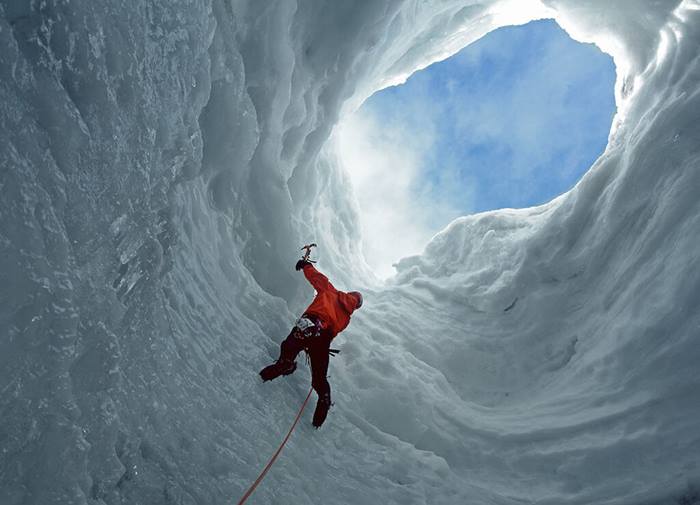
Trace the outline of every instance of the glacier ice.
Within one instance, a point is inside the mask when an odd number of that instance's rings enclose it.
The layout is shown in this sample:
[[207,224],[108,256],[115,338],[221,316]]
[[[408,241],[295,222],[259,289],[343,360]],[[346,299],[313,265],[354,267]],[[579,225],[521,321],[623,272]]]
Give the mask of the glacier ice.
[[[700,227],[699,69],[700,3],[696,0],[575,1],[571,0],[321,1],[86,2],[6,0],[0,3],[0,413],[0,504],[228,503],[240,497],[277,445],[308,389],[304,366],[285,382],[261,385],[255,372],[272,358],[290,323],[312,293],[292,270],[298,246],[314,238],[323,252],[319,265],[342,289],[363,288],[366,305],[338,341],[344,352],[330,366],[336,404],[321,432],[301,424],[279,461],[252,499],[259,503],[449,503],[632,504],[691,503],[700,501],[700,344],[700,267],[697,232]],[[551,16],[576,39],[596,43],[616,60],[618,111],[606,151],[572,191],[538,208],[496,211],[457,219],[434,238],[420,255],[404,258],[390,282],[379,284],[361,257],[357,214],[349,179],[327,139],[335,124],[376,90],[453,53],[494,28]]]

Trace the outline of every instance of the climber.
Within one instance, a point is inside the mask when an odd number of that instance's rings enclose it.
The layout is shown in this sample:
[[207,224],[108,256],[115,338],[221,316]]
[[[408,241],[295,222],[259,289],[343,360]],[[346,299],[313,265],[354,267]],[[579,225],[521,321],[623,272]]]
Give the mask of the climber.
[[323,274],[318,271],[308,259],[310,246],[306,246],[307,254],[296,263],[296,271],[302,270],[305,276],[317,293],[312,303],[297,321],[290,333],[281,344],[280,357],[275,363],[264,368],[260,373],[263,381],[269,381],[279,376],[292,374],[296,369],[295,357],[303,350],[307,350],[312,372],[312,386],[317,393],[318,399],[313,418],[313,426],[318,428],[323,424],[331,404],[331,391],[326,376],[329,362],[330,344],[334,337],[349,325],[351,313],[362,306],[363,300],[362,295],[355,291],[346,293],[336,289]]

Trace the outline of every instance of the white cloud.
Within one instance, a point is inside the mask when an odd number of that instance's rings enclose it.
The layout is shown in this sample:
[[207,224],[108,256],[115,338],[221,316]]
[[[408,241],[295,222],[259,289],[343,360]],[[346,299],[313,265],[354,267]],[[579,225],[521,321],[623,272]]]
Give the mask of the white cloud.
[[426,243],[437,231],[459,215],[459,211],[443,200],[439,199],[440,191],[435,185],[450,184],[450,170],[443,170],[435,184],[425,178],[424,158],[433,146],[435,127],[434,119],[429,113],[422,117],[421,128],[412,127],[405,123],[389,125],[365,107],[342,122],[334,133],[334,139],[341,159],[352,180],[360,206],[363,231],[363,248],[367,261],[379,277],[385,278],[393,274],[392,264],[405,256],[421,252]]

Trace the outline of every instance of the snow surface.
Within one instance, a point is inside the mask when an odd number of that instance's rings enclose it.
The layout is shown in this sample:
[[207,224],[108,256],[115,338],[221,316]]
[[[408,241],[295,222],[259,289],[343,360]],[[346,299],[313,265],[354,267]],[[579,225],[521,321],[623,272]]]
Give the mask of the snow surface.
[[[249,503],[428,504],[700,504],[700,237],[700,3],[696,0],[390,1],[248,1],[88,2],[3,0],[0,7],[0,504],[222,504],[236,502],[256,476],[287,430],[310,385],[305,365],[289,379],[262,385],[256,372],[276,356],[277,346],[312,293],[292,267],[301,244],[315,239],[322,253],[319,265],[341,289],[363,289],[366,304],[337,342],[343,353],[330,364],[335,405],[321,431],[312,430],[308,411],[280,459]],[[329,137],[334,125],[376,90],[453,53],[494,28],[550,16],[578,40],[595,43],[614,57],[618,71],[616,116],[607,150],[572,191],[539,208],[493,212],[457,219],[431,241],[421,255],[403,259],[389,284],[379,284],[360,256],[361,234],[352,190]]]

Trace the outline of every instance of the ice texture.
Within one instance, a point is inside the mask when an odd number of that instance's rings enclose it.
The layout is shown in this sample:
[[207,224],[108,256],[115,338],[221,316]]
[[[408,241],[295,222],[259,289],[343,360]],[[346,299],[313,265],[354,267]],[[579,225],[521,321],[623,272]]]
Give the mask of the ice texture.
[[[292,268],[301,244],[314,240],[320,245],[320,266],[340,289],[362,289],[366,304],[335,343],[343,350],[330,369],[335,405],[321,431],[312,430],[308,411],[279,460],[249,503],[428,504],[690,504],[700,502],[700,197],[700,3],[696,0],[541,0],[445,1],[202,0],[134,1],[1,0],[0,11],[0,504],[222,504],[235,502],[257,475],[287,430],[310,385],[306,366],[285,380],[262,384],[256,372],[276,356],[278,344],[313,292]],[[597,43],[617,64],[617,113],[606,150],[575,188],[548,204],[532,209],[496,211],[457,219],[431,240],[421,255],[402,259],[388,284],[378,283],[360,255],[362,236],[351,186],[330,137],[334,125],[375,91],[453,53],[497,27],[551,16],[577,40]]]

